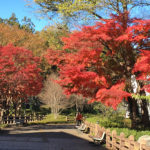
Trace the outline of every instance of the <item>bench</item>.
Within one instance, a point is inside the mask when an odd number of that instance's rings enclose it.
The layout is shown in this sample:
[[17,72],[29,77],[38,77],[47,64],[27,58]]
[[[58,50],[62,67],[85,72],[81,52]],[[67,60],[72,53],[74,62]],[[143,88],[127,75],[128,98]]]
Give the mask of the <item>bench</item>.
[[90,133],[90,128],[89,127],[85,127],[87,128],[82,132],[88,134]]
[[90,139],[91,137],[95,145],[96,144],[102,144],[100,143],[105,142],[106,137],[106,133],[100,130],[96,133],[98,134],[94,136],[89,135]]
[[87,127],[85,124],[81,127],[83,128],[79,128],[80,131],[85,131]]
[[106,137],[106,133],[104,131],[102,135],[103,136],[98,137],[94,137],[92,138],[95,144],[100,144],[104,142],[105,142]]
[[77,127],[78,130],[83,131],[85,130],[86,126],[83,122],[79,127]]
[[88,134],[90,132],[90,128],[85,124],[83,123],[78,127],[76,128],[84,133]]

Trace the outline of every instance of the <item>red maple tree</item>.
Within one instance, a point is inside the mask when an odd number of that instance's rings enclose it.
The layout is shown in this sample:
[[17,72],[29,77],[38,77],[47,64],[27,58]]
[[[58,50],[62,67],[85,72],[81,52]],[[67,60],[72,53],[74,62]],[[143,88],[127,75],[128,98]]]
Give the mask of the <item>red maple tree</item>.
[[[69,35],[71,36],[63,38],[65,45],[64,49],[68,49],[72,52],[63,56],[63,60],[64,64],[60,66],[59,65],[61,61],[55,63],[60,67],[60,78],[62,79],[60,83],[64,88],[66,93],[68,94],[72,93],[81,94],[87,97],[92,97],[92,101],[99,101],[103,103],[116,109],[118,105],[123,99],[123,98],[127,99],[132,93],[131,81],[132,71],[136,62],[139,52],[147,42],[149,37],[150,24],[150,20],[130,19],[127,13],[118,15],[112,15],[110,19],[103,19],[94,26],[86,26],[81,29],[81,31],[76,31]],[[127,102],[132,103],[132,107],[136,107],[137,102],[131,98]],[[62,56],[56,59],[62,59]],[[135,110],[134,108],[131,109]]]
[[34,57],[31,51],[27,50],[23,48],[15,47],[12,45],[7,45],[9,46],[0,47],[0,65],[1,63],[0,70],[0,87],[1,98],[3,99],[12,98],[13,101],[17,101],[23,98],[25,99],[29,96],[33,96],[38,94],[40,91],[42,87],[42,79],[41,74],[40,76],[41,71],[38,66],[40,61],[41,60],[37,57]]

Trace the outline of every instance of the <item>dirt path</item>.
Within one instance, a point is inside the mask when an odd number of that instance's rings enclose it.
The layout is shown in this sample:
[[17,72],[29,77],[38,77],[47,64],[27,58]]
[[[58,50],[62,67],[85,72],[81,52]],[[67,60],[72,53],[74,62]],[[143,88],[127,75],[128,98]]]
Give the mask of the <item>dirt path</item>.
[[0,150],[105,150],[105,148],[90,143],[90,138],[85,134],[84,134],[76,129],[73,125],[33,125],[35,126],[21,127],[13,127],[4,129],[0,134]]

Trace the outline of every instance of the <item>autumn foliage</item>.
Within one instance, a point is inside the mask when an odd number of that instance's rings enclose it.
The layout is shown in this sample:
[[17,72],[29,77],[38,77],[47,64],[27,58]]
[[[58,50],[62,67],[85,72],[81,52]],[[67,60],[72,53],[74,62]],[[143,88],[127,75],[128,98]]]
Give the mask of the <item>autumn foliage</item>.
[[[116,109],[118,105],[123,99],[123,98],[127,99],[127,97],[132,96],[128,86],[130,82],[130,80],[136,59],[139,54],[139,50],[143,47],[148,38],[148,33],[150,29],[150,20],[145,20],[129,19],[127,12],[118,16],[112,15],[110,19],[103,19],[94,26],[86,26],[80,29],[82,31],[76,31],[72,33],[69,37],[63,39],[65,44],[64,51],[57,51],[48,50],[46,58],[52,66],[53,64],[58,66],[60,70],[60,75],[61,81],[60,83],[64,88],[66,94],[76,93],[77,94],[81,94],[86,97],[92,97],[91,102],[98,101],[103,103]],[[69,52],[65,52],[66,49],[71,51]],[[149,61],[147,56],[147,62]],[[147,67],[145,71],[148,69]]]
[[149,85],[150,77],[150,52],[145,50],[141,50],[140,56],[137,61],[134,67],[133,71],[134,73],[138,73],[137,78],[137,80],[144,81],[144,84],[143,89],[147,91],[148,92],[150,92],[150,83]]
[[18,47],[22,47],[26,49],[28,49],[32,51],[34,55],[39,56],[44,52],[47,47],[45,44],[46,42],[38,33],[34,33],[28,32],[24,29],[20,29],[19,27],[14,25],[12,26],[6,25],[8,24],[0,23],[0,44],[1,46],[5,46],[9,44],[9,43],[13,44],[13,45]]
[[[107,106],[114,107],[112,108],[116,110],[119,103],[120,104],[122,101],[124,97],[127,101],[127,97],[130,97],[131,95],[131,94],[124,91],[123,91],[125,88],[125,83],[123,82],[119,82],[121,83],[118,83],[114,85],[109,89],[104,88],[100,89],[99,90],[96,94],[96,98],[92,100],[89,101],[89,103],[91,103],[95,101],[96,101],[100,102],[99,101],[103,103]],[[112,104],[113,101],[113,106]]]
[[40,91],[42,87],[42,78],[40,74],[41,71],[38,66],[40,61],[39,58],[33,56],[32,52],[23,48],[15,47],[12,45],[6,45],[8,46],[0,47],[0,86],[1,99],[4,99],[11,98],[16,101],[22,99],[22,98],[26,99],[28,96],[32,96],[37,95]]

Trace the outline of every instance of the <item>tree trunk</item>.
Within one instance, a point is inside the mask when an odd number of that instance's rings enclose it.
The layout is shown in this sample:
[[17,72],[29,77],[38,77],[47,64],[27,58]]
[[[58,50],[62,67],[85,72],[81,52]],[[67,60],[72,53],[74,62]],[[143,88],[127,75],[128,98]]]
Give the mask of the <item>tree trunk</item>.
[[57,119],[58,117],[58,113],[54,113],[54,119]]
[[15,119],[17,115],[17,109],[16,104],[14,104],[15,114]]
[[0,115],[1,113],[0,118],[0,122],[2,122],[3,117],[4,113],[4,109],[1,109],[1,111]]
[[[142,99],[140,100],[141,112],[141,124],[145,127],[149,127],[150,120],[149,119],[148,104],[147,100],[146,99]],[[139,93],[140,95],[144,95],[145,97],[146,93],[144,90],[140,90]],[[143,83],[140,83],[140,89],[142,89],[143,85],[144,87]]]
[[141,115],[142,119],[141,117],[141,122],[144,126],[145,127],[149,127],[150,122],[149,118],[148,109],[148,104],[146,100],[141,100],[141,112],[142,110],[141,114],[142,116]]
[[129,105],[130,117],[132,122],[131,126],[132,128],[136,128],[137,120],[137,119],[139,116],[138,105],[136,100],[130,97],[128,99]]
[[78,104],[78,100],[76,98],[76,112],[80,111],[79,110]]

